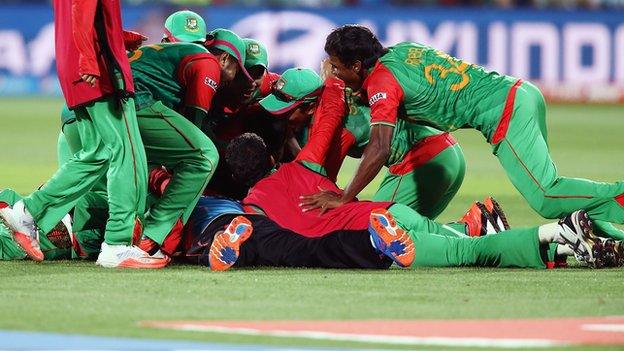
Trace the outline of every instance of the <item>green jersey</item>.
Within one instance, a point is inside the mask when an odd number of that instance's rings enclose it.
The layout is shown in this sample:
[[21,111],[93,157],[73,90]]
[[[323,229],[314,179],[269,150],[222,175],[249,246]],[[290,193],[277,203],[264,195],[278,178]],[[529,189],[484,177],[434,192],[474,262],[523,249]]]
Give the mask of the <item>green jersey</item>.
[[[483,68],[460,60],[427,46],[406,42],[389,48],[388,52],[380,58],[370,72],[363,85],[371,107],[371,123],[396,125],[397,130],[414,122],[420,122],[444,131],[451,131],[464,127],[472,127],[479,130],[489,139],[498,125],[509,90],[518,79],[487,71]],[[399,119],[408,123],[399,126]]]
[[150,106],[158,100],[166,106],[179,112],[183,106],[191,106],[208,112],[212,99],[220,83],[220,67],[218,61],[201,45],[190,43],[167,43],[161,44],[144,46],[129,54],[129,59],[134,79],[136,96],[135,101],[138,110]]
[[[351,90],[346,88],[346,101],[348,105],[348,115],[344,121],[344,128],[348,130],[355,140],[348,154],[361,154],[364,148],[368,143],[370,136],[371,109],[366,104],[359,96],[352,94]],[[397,126],[394,132],[392,141],[390,154],[385,165],[388,166],[401,162],[409,150],[419,141],[426,137],[443,133],[440,130],[401,119],[396,122]]]

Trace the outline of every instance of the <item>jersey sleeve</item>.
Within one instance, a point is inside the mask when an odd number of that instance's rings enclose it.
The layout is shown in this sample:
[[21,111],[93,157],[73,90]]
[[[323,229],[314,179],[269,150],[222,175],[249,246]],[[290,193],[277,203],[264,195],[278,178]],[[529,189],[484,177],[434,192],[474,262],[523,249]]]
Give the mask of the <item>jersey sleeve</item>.
[[309,139],[307,143],[298,155],[296,159],[297,161],[316,164],[324,167],[326,162],[327,155],[334,140],[339,137],[342,129],[341,124],[346,111],[346,105],[344,95],[344,82],[335,78],[329,78],[326,82],[315,113]]
[[98,0],[72,0],[72,33],[74,42],[79,52],[79,74],[88,74],[100,77],[100,73],[95,51],[94,35],[96,9],[98,5]]
[[368,99],[368,103],[371,109],[371,125],[380,124],[395,126],[397,121],[397,114],[399,106],[403,99],[403,90],[394,76],[384,65],[378,64],[370,75],[365,83],[365,87]]
[[207,113],[210,109],[212,100],[220,84],[220,67],[217,61],[209,58],[198,58],[187,63],[182,72],[181,82],[185,89],[184,105],[202,110]]

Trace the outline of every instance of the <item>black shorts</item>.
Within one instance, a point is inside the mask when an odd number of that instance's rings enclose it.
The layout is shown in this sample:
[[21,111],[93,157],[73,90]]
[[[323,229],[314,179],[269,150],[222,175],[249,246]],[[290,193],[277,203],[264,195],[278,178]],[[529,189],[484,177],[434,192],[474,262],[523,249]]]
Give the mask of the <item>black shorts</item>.
[[[389,258],[376,252],[371,245],[369,234],[367,230],[345,230],[333,232],[322,237],[314,238],[309,238],[283,228],[265,216],[249,214],[243,215],[252,222],[253,232],[251,236],[241,247],[240,255],[234,267],[265,266],[292,267],[327,268],[387,269],[393,263]],[[217,218],[199,235],[191,239],[191,246],[185,256],[191,263],[208,266],[208,254],[214,235],[219,231],[224,229],[238,214],[227,214]]]

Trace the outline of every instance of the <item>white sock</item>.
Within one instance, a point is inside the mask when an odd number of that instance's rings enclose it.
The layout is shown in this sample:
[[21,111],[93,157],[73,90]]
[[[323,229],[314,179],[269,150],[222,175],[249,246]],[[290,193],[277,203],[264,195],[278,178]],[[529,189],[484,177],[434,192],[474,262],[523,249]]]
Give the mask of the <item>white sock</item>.
[[539,226],[538,231],[539,240],[541,244],[545,244],[549,243],[556,242],[559,235],[561,229],[558,223],[554,222],[555,223],[551,223]]
[[568,245],[558,244],[555,253],[556,255],[565,256],[574,256],[574,252]]

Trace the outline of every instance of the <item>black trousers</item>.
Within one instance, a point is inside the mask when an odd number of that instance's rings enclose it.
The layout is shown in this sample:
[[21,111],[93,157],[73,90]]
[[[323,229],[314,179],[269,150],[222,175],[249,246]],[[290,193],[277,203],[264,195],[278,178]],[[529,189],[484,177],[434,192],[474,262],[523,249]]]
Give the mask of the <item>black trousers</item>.
[[[253,232],[249,239],[241,246],[240,256],[234,267],[265,266],[294,267],[326,268],[388,269],[393,262],[388,258],[375,252],[371,244],[368,231],[364,230],[355,231],[351,230],[334,232],[319,238],[309,238],[283,228],[265,216],[259,215],[244,215],[253,224]],[[191,263],[208,266],[208,257],[210,246],[215,234],[219,231],[224,229],[237,214],[227,214],[215,219],[202,233],[193,237],[190,243],[191,247],[187,251],[185,256]]]

